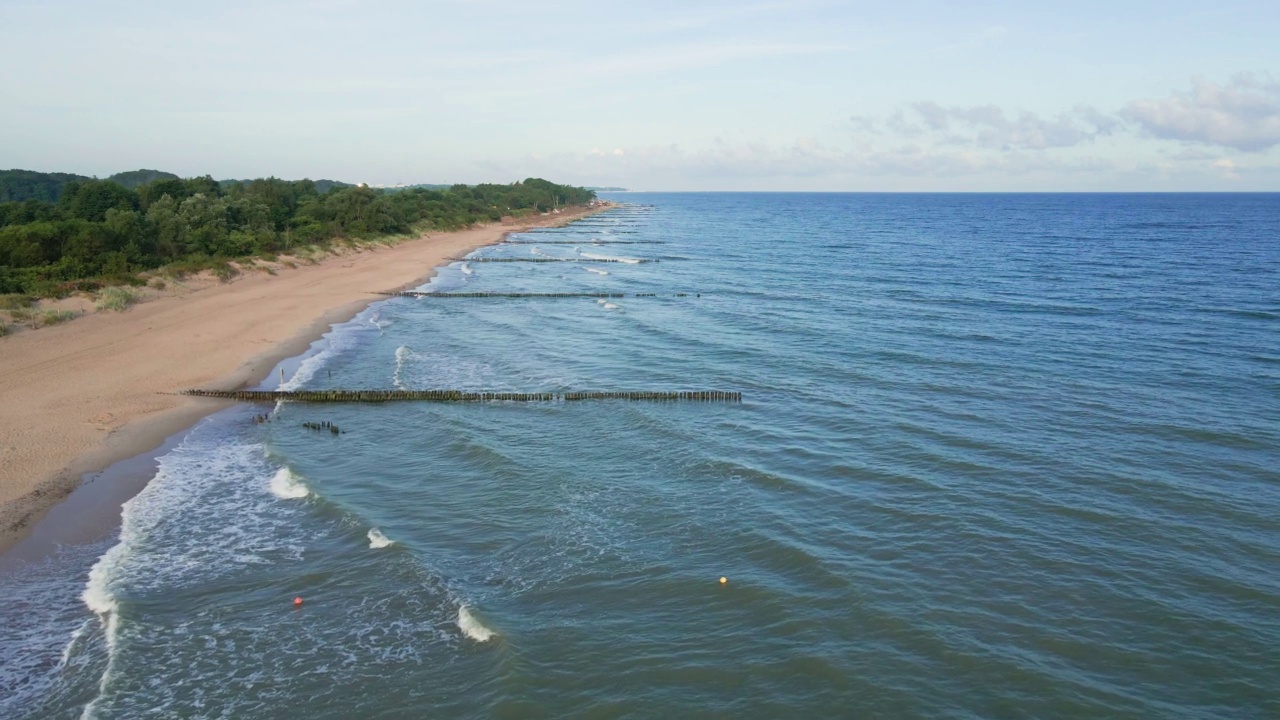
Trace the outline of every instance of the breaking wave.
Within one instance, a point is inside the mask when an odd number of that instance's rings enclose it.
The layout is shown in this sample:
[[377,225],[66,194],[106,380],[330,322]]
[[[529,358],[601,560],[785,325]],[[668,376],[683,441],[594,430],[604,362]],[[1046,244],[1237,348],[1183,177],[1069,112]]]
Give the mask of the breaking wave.
[[481,623],[470,611],[466,605],[460,605],[458,613],[457,622],[458,626],[465,636],[473,640],[479,642],[487,642],[497,634]]
[[272,493],[277,497],[283,499],[300,499],[309,495],[310,491],[300,477],[286,467],[278,470],[271,480],[269,486]]
[[377,528],[373,528],[368,532],[367,536],[369,540],[369,547],[372,549],[379,549],[387,547],[395,543],[390,539]]

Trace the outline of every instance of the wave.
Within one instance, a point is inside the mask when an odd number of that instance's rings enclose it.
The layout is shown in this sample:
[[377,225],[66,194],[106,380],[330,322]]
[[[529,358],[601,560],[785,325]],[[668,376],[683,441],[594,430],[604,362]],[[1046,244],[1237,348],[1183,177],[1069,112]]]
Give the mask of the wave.
[[271,492],[277,497],[283,499],[300,499],[309,495],[310,491],[301,478],[285,466],[279,470],[272,478],[269,485]]
[[465,275],[469,275],[473,274],[473,270],[470,268],[468,263],[462,263],[459,268],[460,272]]
[[379,549],[387,547],[395,543],[394,541],[388,538],[377,528],[369,529],[367,536],[369,540],[369,547],[372,549]]
[[393,323],[389,320],[382,320],[380,310],[375,306],[368,318],[368,323],[379,331],[379,335],[384,334],[385,328]]
[[393,383],[396,388],[402,390],[406,390],[410,389],[404,381],[403,377],[406,364],[416,357],[416,353],[406,345],[402,345],[395,351],[395,368],[393,372]]
[[[148,644],[165,632],[156,626],[132,622],[129,600],[153,598],[200,583],[214,583],[243,571],[246,565],[301,559],[303,537],[298,528],[300,504],[275,502],[262,490],[269,489],[275,496],[296,498],[310,494],[303,483],[285,468],[268,465],[263,444],[242,442],[228,434],[232,423],[209,418],[191,431],[177,447],[157,459],[157,473],[135,497],[123,504],[118,538],[91,566],[78,599],[95,615],[104,645],[95,644],[96,633],[72,635],[68,657],[79,670],[93,670],[92,688],[84,687],[82,718],[120,714],[115,707],[124,697],[115,691],[117,684],[128,684],[134,665],[121,659],[143,651],[132,641],[143,636]],[[94,646],[106,650],[102,662],[91,658]]]
[[589,272],[600,275],[609,275],[608,271],[590,267],[584,267],[583,269]]
[[509,379],[500,375],[492,366],[480,361],[432,348],[417,351],[403,344],[396,352],[392,380],[396,389],[407,390],[435,387],[444,387],[476,390],[498,388],[516,390]]
[[639,264],[641,260],[634,258],[610,256],[596,254],[592,253],[580,252],[581,256],[588,259],[611,261],[630,264]]
[[381,318],[382,306],[373,305],[353,319],[344,323],[334,325],[331,330],[313,344],[308,352],[316,351],[306,356],[293,374],[287,381],[280,383],[277,389],[287,391],[302,389],[330,360],[360,346],[361,338],[370,326],[378,328],[381,335],[383,328],[393,324],[393,320],[385,320]]
[[470,611],[466,605],[460,605],[458,613],[457,622],[458,626],[464,635],[478,642],[487,642],[497,634],[481,623]]
[[[81,715],[82,720],[88,720],[94,717],[98,702],[105,696],[114,673],[118,653],[116,649],[119,630],[118,602],[110,589],[110,583],[122,561],[128,555],[130,547],[129,525],[126,521],[121,530],[121,540],[104,554],[93,566],[81,598],[87,607],[97,615],[103,630],[107,653],[107,663],[99,680],[95,697],[85,705]],[[77,638],[74,634],[64,653],[69,654]],[[121,514],[127,518],[127,511]]]
[[619,307],[616,303],[606,302],[602,305],[605,310],[612,310],[619,309]]
[[304,384],[313,378],[326,361],[335,354],[330,349],[326,349],[303,360],[298,369],[288,380],[280,384],[279,389],[283,391],[289,391],[301,389]]

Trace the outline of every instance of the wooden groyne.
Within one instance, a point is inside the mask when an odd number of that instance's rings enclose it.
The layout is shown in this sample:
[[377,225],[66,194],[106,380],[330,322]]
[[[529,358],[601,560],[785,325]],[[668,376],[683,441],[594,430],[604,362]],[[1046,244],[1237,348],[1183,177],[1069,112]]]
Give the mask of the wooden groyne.
[[378,403],[407,401],[416,402],[455,403],[502,401],[517,402],[568,402],[600,400],[720,402],[741,402],[742,394],[736,391],[590,391],[555,393],[471,392],[456,390],[317,390],[271,391],[238,390],[232,391],[191,389],[181,393],[190,396],[259,403],[273,403],[281,401],[312,403]]
[[639,263],[655,263],[661,261],[657,259],[629,259],[625,260],[613,258],[508,258],[485,257],[481,258],[454,258],[453,261],[477,262],[537,263],[550,263],[569,262],[596,263],[601,262],[634,264]]
[[610,244],[627,245],[650,244],[666,244],[666,241],[654,240],[600,240],[593,239],[589,240],[554,240],[532,241],[506,241],[506,244],[513,245],[605,245]]
[[[440,293],[413,291],[402,291],[398,292],[385,292],[376,294],[392,297],[453,298],[593,298],[658,297],[658,293],[606,293],[602,292],[592,293],[568,293],[496,292],[458,292]],[[701,293],[672,293],[671,297],[688,297],[692,296],[701,297]]]
[[[572,226],[567,226],[563,229],[541,229],[534,233],[527,233],[530,234],[542,235],[549,234],[579,234],[594,233],[595,229],[579,230],[575,230],[567,229]],[[607,233],[609,235],[634,234],[638,234],[638,231],[626,230],[618,230]]]

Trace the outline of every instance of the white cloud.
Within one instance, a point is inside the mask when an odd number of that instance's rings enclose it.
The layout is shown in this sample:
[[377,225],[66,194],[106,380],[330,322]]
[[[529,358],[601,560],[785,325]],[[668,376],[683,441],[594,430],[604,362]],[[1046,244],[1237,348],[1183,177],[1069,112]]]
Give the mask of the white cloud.
[[1199,78],[1195,79],[1191,91],[1177,93],[1161,99],[1144,99],[1129,103],[1122,112],[1123,116],[1136,123],[1147,133],[1158,138],[1229,147],[1248,152],[1264,151],[1280,143],[1280,83],[1268,75],[1261,78],[1251,74],[1236,75],[1228,84],[1219,84]]
[[[1033,112],[1021,112],[1012,118],[996,105],[981,105],[965,107],[947,107],[931,101],[915,102],[893,114],[885,123],[887,128],[905,137],[916,137],[933,133],[939,142],[954,145],[969,145],[996,150],[1038,150],[1073,147],[1113,133],[1119,124],[1116,119],[1089,107],[1082,106],[1053,118],[1045,118]],[[866,118],[854,118],[855,125],[866,128]]]
[[1230,159],[1221,159],[1212,163],[1210,166],[1220,171],[1222,179],[1231,180],[1236,180],[1240,179],[1236,163]]
[[1111,163],[1096,159],[1060,159],[1040,153],[1011,152],[995,153],[982,149],[937,148],[911,144],[888,148],[847,149],[823,144],[812,138],[802,137],[789,144],[718,141],[707,147],[688,149],[675,145],[655,145],[629,148],[625,153],[600,153],[595,150],[556,158],[556,165],[576,175],[623,178],[654,177],[694,180],[705,185],[727,181],[768,180],[772,178],[815,179],[848,179],[879,177],[920,177],[955,178],[985,173],[1019,176],[1043,172],[1066,173],[1097,172],[1115,169]]

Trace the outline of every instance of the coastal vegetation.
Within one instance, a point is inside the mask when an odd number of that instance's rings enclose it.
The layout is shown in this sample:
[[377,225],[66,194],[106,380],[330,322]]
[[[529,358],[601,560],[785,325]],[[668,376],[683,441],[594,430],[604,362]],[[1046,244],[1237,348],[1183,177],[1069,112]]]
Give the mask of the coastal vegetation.
[[109,310],[122,311],[138,300],[138,294],[129,287],[107,287],[100,294],[95,307],[99,310]]
[[[64,187],[71,182],[81,182],[93,180],[95,178],[67,173],[46,173],[24,170],[2,170],[0,174],[0,202],[24,201],[30,199],[56,201],[60,198]],[[178,175],[158,170],[141,169],[118,173],[106,179],[130,189],[146,183],[161,179],[181,179]]]
[[11,317],[15,322],[21,323],[33,329],[62,323],[76,317],[76,313],[69,310],[29,308],[21,308],[8,311]]
[[[264,179],[219,182],[208,176],[183,179],[160,171],[140,170],[101,180],[72,175],[3,171],[0,176],[0,225],[0,293],[59,298],[77,291],[94,292],[108,286],[147,284],[141,274],[156,271],[176,277],[209,269],[226,281],[251,259],[291,255],[308,263],[338,243],[355,244],[413,232],[459,229],[480,223],[591,201],[594,192],[534,178],[511,184],[454,185],[445,190],[417,188],[388,191],[327,181]],[[123,295],[102,296],[101,305],[122,310]]]

